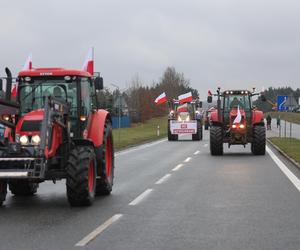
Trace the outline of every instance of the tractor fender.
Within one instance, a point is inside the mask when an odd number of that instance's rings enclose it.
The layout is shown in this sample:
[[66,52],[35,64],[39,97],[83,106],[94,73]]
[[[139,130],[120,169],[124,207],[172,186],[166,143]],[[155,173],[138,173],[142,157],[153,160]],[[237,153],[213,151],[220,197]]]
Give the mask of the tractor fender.
[[103,142],[103,138],[104,128],[106,120],[108,120],[112,123],[111,118],[109,112],[105,110],[101,109],[100,109],[91,113],[91,114],[88,126],[87,127],[87,138],[91,140],[93,143],[94,147],[99,147],[101,146]]
[[252,124],[255,125],[255,124],[258,125],[264,125],[264,116],[263,112],[258,110],[254,110],[253,112],[252,110]]
[[220,126],[222,125],[222,121],[219,120],[218,115],[218,110],[214,110],[216,111],[212,111],[209,119],[209,123],[213,125],[217,125]]

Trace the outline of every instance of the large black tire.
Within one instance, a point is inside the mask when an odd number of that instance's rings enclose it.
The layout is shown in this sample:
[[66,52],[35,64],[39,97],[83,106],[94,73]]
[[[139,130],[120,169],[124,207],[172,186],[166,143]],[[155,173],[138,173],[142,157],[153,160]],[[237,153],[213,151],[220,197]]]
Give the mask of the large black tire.
[[266,130],[264,126],[261,126],[257,125],[253,127],[253,140],[251,146],[251,150],[254,155],[265,155],[266,147]]
[[66,168],[67,177],[66,178],[66,182],[67,194],[68,200],[71,206],[87,206],[92,204],[95,196],[96,178],[96,162],[94,150],[91,146],[76,146],[70,153]]
[[0,205],[1,207],[6,198],[7,192],[7,182],[2,180],[0,182]]
[[172,134],[170,128],[170,121],[168,121],[168,141],[177,141],[178,139],[178,135],[176,134]]
[[100,170],[97,176],[96,183],[96,195],[109,195],[112,191],[113,184],[114,180],[114,148],[113,144],[112,127],[110,122],[106,121],[104,129],[104,133],[101,154],[102,154],[100,158],[98,163],[100,166]]
[[196,134],[192,134],[192,140],[194,141],[198,141],[203,139],[203,129],[201,121],[197,121],[197,132]]
[[11,192],[13,194],[17,196],[30,196],[35,194],[36,193],[39,186],[39,184],[37,183],[31,182],[27,180],[11,180],[9,183],[9,189]]
[[210,149],[211,155],[223,155],[223,132],[222,127],[218,126],[211,126],[210,131]]

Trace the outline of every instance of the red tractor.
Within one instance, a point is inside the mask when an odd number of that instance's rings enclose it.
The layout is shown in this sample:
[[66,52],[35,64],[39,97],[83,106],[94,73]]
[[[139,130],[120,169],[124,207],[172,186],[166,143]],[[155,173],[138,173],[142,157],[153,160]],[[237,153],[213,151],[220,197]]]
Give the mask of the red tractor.
[[10,71],[6,68],[7,77],[2,77],[1,82],[6,81],[6,87],[5,94],[0,101],[0,123],[6,126],[5,137],[0,143],[0,206],[5,200],[8,188],[15,196],[32,195],[37,192],[38,184],[49,179],[54,182],[62,179],[66,179],[67,198],[71,206],[91,205],[96,195],[100,194],[109,195],[112,190],[114,174],[114,153],[112,133],[112,124],[110,115],[106,110],[100,109],[97,94],[103,87],[103,79],[99,76],[95,76],[84,70],[78,70],[59,68],[38,68],[21,71],[17,78],[18,86],[14,102],[11,97],[12,77]]
[[[217,96],[217,109],[211,112],[210,123],[211,121],[210,136],[210,149],[211,155],[223,155],[223,143],[228,143],[228,148],[232,145],[242,145],[245,147],[246,143],[251,143],[251,150],[254,155],[265,155],[266,135],[264,123],[264,116],[262,111],[260,111],[253,107],[252,102],[252,97],[259,94],[246,90],[228,90],[221,93],[218,87],[217,93],[213,96]],[[207,102],[212,103],[212,96],[208,96]]]

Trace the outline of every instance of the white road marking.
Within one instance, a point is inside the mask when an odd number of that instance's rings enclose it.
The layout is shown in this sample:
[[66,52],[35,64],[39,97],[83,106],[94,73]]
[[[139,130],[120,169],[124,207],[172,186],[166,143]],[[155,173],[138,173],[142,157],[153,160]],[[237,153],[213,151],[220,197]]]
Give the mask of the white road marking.
[[281,170],[288,178],[294,185],[298,190],[299,192],[300,190],[300,181],[286,166],[273,152],[267,145],[266,150],[270,156],[277,165]]
[[75,246],[82,247],[86,246],[89,242],[93,240],[106,229],[115,222],[120,219],[123,215],[121,214],[116,214],[102,224],[89,234],[77,243]]
[[160,140],[144,144],[128,149],[123,150],[119,152],[115,153],[115,156],[118,156],[126,154],[137,151],[137,150],[141,150],[161,143],[167,141],[167,139],[162,139]]
[[161,184],[167,180],[169,177],[170,179],[171,174],[167,174],[164,176],[155,183],[156,184]]
[[207,142],[205,145],[204,143],[204,147],[208,147],[208,146]]
[[132,201],[128,204],[131,206],[133,206],[138,204],[150,194],[153,190],[154,189],[148,189],[146,190]]
[[190,157],[186,158],[184,161],[185,163],[189,162],[192,158]]
[[178,164],[177,166],[172,169],[172,171],[177,171],[183,166],[185,165],[183,164]]
[[198,149],[195,153],[194,151],[194,155],[198,155],[200,152]]

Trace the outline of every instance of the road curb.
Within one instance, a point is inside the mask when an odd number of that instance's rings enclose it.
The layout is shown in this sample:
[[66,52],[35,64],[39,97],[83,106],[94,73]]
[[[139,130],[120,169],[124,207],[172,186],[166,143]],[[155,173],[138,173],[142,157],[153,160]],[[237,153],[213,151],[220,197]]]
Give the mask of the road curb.
[[293,159],[289,156],[282,150],[270,140],[267,137],[267,142],[274,148],[289,161],[296,167],[299,169],[300,169],[300,164]]

